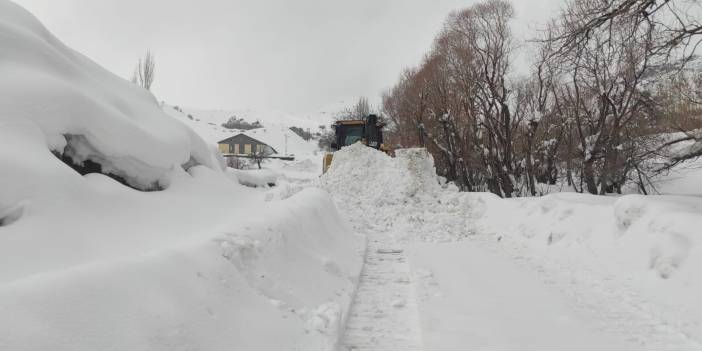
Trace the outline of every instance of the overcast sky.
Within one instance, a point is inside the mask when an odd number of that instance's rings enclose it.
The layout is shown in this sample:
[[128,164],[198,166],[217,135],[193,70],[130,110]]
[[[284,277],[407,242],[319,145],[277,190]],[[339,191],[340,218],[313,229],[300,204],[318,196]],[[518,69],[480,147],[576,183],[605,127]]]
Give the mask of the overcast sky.
[[[156,54],[157,74],[153,90],[158,99],[177,105],[204,108],[268,108],[297,113],[307,113],[344,99],[365,96],[376,102],[381,92],[392,86],[404,67],[417,65],[430,46],[449,11],[470,6],[475,0],[160,0],[14,0],[38,17],[59,39],[118,75],[128,78],[138,58],[149,48]],[[519,34],[530,33],[558,9],[563,0],[514,0]]]

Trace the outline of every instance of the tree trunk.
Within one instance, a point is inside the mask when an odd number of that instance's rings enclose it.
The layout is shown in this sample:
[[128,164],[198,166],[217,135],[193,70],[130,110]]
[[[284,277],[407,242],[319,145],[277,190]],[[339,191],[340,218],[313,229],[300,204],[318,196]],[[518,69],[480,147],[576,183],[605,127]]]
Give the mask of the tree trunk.
[[595,180],[594,169],[594,159],[590,158],[589,160],[584,161],[583,166],[583,178],[585,182],[587,190],[590,194],[597,195],[598,193],[597,185]]

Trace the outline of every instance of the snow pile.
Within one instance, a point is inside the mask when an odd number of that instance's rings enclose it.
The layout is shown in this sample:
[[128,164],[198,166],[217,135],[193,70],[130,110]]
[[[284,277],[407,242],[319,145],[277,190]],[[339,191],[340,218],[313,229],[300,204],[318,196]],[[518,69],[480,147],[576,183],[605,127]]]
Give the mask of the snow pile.
[[[48,150],[64,153],[77,164],[89,160],[99,163],[105,173],[111,173],[123,178],[132,185],[141,188],[151,188],[155,185],[167,185],[171,169],[182,167],[188,168],[197,164],[216,169],[220,164],[211,148],[187,128],[175,122],[162,112],[151,94],[114,75],[64,45],[53,36],[29,13],[10,1],[1,1],[0,6],[0,77],[0,121],[4,128],[36,128],[42,135],[43,143]],[[21,150],[22,146],[3,142],[1,147]]]
[[670,195],[689,195],[702,196],[702,159],[698,159],[696,160],[691,160],[675,167],[657,181],[656,187],[656,191],[661,194]]
[[322,187],[331,193],[338,207],[344,210],[358,231],[387,231],[392,230],[408,239],[420,238],[429,241],[449,241],[464,237],[469,234],[467,219],[468,204],[453,186],[442,184],[440,178],[436,176],[433,160],[430,154],[423,149],[412,149],[398,150],[396,158],[392,158],[384,153],[358,143],[336,152],[330,169],[321,179]]
[[[702,248],[699,237],[702,220],[702,200],[698,197],[629,195],[620,197],[605,197],[576,194],[557,194],[541,198],[504,200],[489,194],[470,194],[474,219],[479,232],[489,234],[515,257],[528,261],[547,276],[548,281],[561,282],[559,287],[580,301],[594,301],[599,304],[615,306],[622,319],[649,319],[659,321],[695,338],[702,338],[702,309],[697,298],[702,295]],[[629,333],[643,337],[642,331],[630,330]],[[662,345],[668,344],[667,336],[660,335]],[[659,334],[653,333],[650,338],[658,338]],[[626,295],[625,300],[616,300]]]
[[[109,212],[85,211],[91,216],[108,218],[109,229],[101,228],[89,233],[81,227],[70,229],[64,224],[47,222],[54,227],[37,233],[26,229],[27,219],[1,229],[3,236],[1,253],[5,263],[0,272],[0,350],[96,350],[106,347],[123,350],[220,350],[232,348],[246,350],[333,350],[348,309],[360,268],[359,243],[336,213],[327,195],[319,191],[307,190],[283,202],[264,204],[260,196],[250,197],[238,186],[221,189],[224,183],[218,183],[219,188],[181,189],[182,194],[170,193],[162,199],[135,200],[130,193],[117,192],[117,212],[139,224],[130,231]],[[70,237],[69,229],[96,236],[106,243],[99,247],[89,240]],[[167,213],[164,217],[154,213],[152,200],[162,202]],[[246,203],[226,207],[226,199],[243,198]],[[187,202],[188,194],[195,201],[184,207],[177,202]],[[192,190],[207,191],[209,196],[195,195]],[[215,208],[202,211],[204,200]],[[128,204],[135,208],[131,212],[123,207]],[[96,207],[115,209],[98,203]]]
[[[28,13],[7,0],[0,1],[0,195],[0,350],[254,350],[333,350],[360,270],[359,240],[339,216],[327,194],[307,188],[282,201],[266,202],[265,191],[244,187],[222,170],[214,146],[206,143],[185,126],[164,114],[149,93],[119,78],[60,43]],[[83,167],[94,172],[82,175],[71,167]],[[54,155],[52,151],[71,159],[68,165]],[[132,188],[153,189],[156,185],[162,191],[142,192]],[[104,173],[112,173],[112,178],[95,171],[97,162]],[[122,178],[127,186],[113,178]]]
[[586,248],[589,254],[596,254],[598,259],[605,259],[615,265],[625,264],[627,268],[642,271],[648,270],[664,280],[676,275],[693,276],[700,273],[696,271],[699,264],[687,264],[688,259],[698,260],[702,257],[690,257],[690,253],[699,250],[695,244],[702,221],[699,215],[702,210],[702,199],[694,197],[654,196],[629,195],[616,198],[563,193],[535,199],[504,200],[485,194],[471,195],[475,203],[476,219],[483,225],[508,240],[525,240],[534,249],[550,251],[575,251]]
[[702,247],[698,242],[699,230],[702,226],[702,199],[691,197],[664,197],[657,199],[648,198],[641,196],[625,196],[614,203],[614,215],[618,230],[615,234],[622,238],[623,243],[648,251],[648,266],[662,278],[667,279],[679,274],[690,278],[702,275],[702,256],[698,254],[690,257],[690,252],[698,252]]

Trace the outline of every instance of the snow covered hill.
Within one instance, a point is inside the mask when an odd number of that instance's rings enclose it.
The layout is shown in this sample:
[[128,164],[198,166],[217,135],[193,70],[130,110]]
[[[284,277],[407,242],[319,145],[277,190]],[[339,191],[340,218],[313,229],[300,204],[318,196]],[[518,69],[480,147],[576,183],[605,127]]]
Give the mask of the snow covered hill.
[[224,170],[215,145],[164,112],[150,93],[114,75],[61,43],[30,14],[9,0],[0,1],[0,350],[245,350],[333,350],[360,271],[359,240],[339,216],[326,193],[311,188],[275,198],[267,195],[268,190],[241,187],[234,173]]
[[[315,123],[305,122],[300,119],[287,115],[271,114],[256,112],[250,110],[238,111],[216,111],[198,110],[165,105],[162,107],[166,113],[188,126],[210,144],[215,146],[218,142],[241,133],[248,135],[271,146],[281,155],[294,155],[304,158],[314,154],[318,149],[316,140],[306,141],[289,128],[304,125],[310,126],[310,132],[316,132],[319,125]],[[250,130],[237,130],[221,127],[232,116],[243,119],[250,123],[257,121],[262,122],[264,127]]]

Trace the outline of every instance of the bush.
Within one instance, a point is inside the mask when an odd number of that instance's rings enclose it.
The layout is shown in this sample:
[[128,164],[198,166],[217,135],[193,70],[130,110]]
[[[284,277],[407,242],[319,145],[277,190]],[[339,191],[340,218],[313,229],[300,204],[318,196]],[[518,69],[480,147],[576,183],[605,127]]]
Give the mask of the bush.
[[302,138],[306,141],[308,141],[312,139],[313,134],[309,131],[299,127],[289,127],[291,128],[289,129]]
[[260,121],[256,121],[252,123],[247,122],[242,118],[238,118],[235,116],[231,116],[228,121],[222,124],[221,126],[228,129],[248,130],[262,128],[263,126]]

